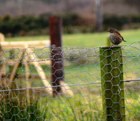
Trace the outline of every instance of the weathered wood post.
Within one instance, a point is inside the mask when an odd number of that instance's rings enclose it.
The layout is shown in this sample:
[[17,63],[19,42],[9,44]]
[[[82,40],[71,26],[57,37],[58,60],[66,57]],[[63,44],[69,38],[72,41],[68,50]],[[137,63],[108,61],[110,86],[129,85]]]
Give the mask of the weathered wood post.
[[[14,79],[13,78],[11,82],[11,74],[14,67],[13,65],[9,65],[8,75],[10,76],[8,76],[10,81],[9,84],[10,82],[9,88],[16,88],[16,84],[14,80],[13,82]],[[16,50],[13,49],[9,50],[9,60],[14,60],[16,58],[15,55],[15,51]],[[14,76],[14,78],[15,78],[15,77]]]
[[102,93],[103,105],[104,115],[106,120],[104,121],[125,121],[125,109],[124,94],[124,90],[123,73],[123,67],[122,54],[121,47],[119,46],[115,47],[101,47],[100,50],[100,57],[101,75]]
[[54,17],[50,17],[49,21],[50,25],[50,32],[51,48],[51,64],[52,82],[53,92],[53,96],[61,95],[62,93],[61,82],[64,81],[64,77],[63,62],[62,44],[62,19],[58,17],[52,16]]
[[[9,60],[14,60],[15,58],[15,51],[16,50],[12,49],[10,50],[9,51]],[[9,67],[9,73],[8,71],[9,75],[12,71],[13,67],[11,64]]]

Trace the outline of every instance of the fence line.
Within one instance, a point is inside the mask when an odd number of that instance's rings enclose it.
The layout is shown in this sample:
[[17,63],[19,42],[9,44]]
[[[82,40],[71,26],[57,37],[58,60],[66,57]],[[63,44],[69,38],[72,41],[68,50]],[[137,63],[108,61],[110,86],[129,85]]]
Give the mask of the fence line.
[[[0,53],[0,120],[19,120],[19,116],[23,120],[25,116],[27,120],[31,120],[32,114],[35,114],[34,119],[39,121],[49,119],[49,121],[60,121],[64,120],[69,121],[77,121],[81,120],[88,121],[97,121],[101,120],[112,121],[119,121],[132,120],[130,121],[140,120],[139,115],[140,110],[138,109],[132,113],[129,111],[133,108],[126,102],[128,101],[132,106],[139,107],[139,105],[135,101],[139,102],[140,98],[139,93],[139,83],[140,71],[139,62],[140,60],[138,43],[134,43],[130,45],[120,47],[116,47],[88,48],[66,48],[62,47],[61,18],[50,18],[50,25],[51,43],[50,47],[36,48],[32,48],[27,45],[24,47],[19,49],[11,48],[5,49],[1,44]],[[47,92],[52,92],[54,97],[58,96],[60,98],[53,98],[49,95],[42,99],[42,95],[47,94]],[[31,79],[32,74],[38,75],[40,79],[35,78]],[[37,112],[36,113],[31,109],[33,108],[31,104],[35,104],[34,108]],[[40,107],[39,109],[37,104],[35,100],[39,100]],[[26,109],[24,116],[20,113]],[[65,99],[68,94],[71,98],[69,99]],[[19,78],[23,73],[25,78]],[[101,98],[101,88],[102,90],[102,101]],[[123,96],[127,91],[128,95]],[[134,89],[137,89],[138,92],[135,92]],[[46,61],[50,61],[49,65]],[[45,107],[45,111],[41,110]],[[125,83],[125,89],[123,88]],[[103,107],[101,106],[103,101]],[[29,114],[25,113],[29,111]],[[64,114],[66,110],[67,114]],[[40,116],[43,119],[39,119]],[[40,115],[45,113],[45,115]],[[31,98],[33,97],[38,99]],[[66,96],[59,96],[64,95]]]
[[[105,54],[99,54],[99,50],[98,48],[94,48],[86,49],[82,48],[73,49],[67,48],[63,48],[63,50],[64,51],[60,52],[64,54],[63,62],[64,60],[65,79],[68,86],[70,87],[74,94],[74,97],[79,94],[81,95],[81,98],[88,98],[89,94],[84,90],[90,90],[90,95],[93,95],[93,99],[95,95],[99,95],[99,91],[101,87],[100,82],[101,84],[100,69],[99,56],[104,55],[105,57]],[[139,72],[140,68],[140,67],[136,66],[132,66],[134,65],[139,63],[139,57],[136,53],[132,53],[133,56],[130,56],[130,53],[127,53],[128,49],[133,50],[135,50],[135,46],[134,49],[132,46],[128,48],[128,46],[126,47],[122,47],[123,54],[122,56],[120,55],[119,54],[117,58],[111,59],[109,64],[105,63],[104,59],[102,63],[106,66],[112,65],[113,62],[117,61],[122,65],[118,58],[119,57],[122,57],[123,59],[124,73],[124,77],[123,81],[125,84],[125,93],[128,92],[128,88],[130,91],[130,85],[132,84],[137,84],[140,80],[139,79],[139,74],[136,72]],[[38,87],[34,86],[30,87],[22,86],[23,81],[24,80],[19,78],[21,74],[23,76],[25,60],[22,60],[19,71],[17,74],[16,80],[11,81],[16,82],[17,86],[17,87],[11,89],[5,87],[5,88],[1,86],[0,94],[4,99],[5,95],[12,95],[8,92],[15,92],[15,91],[20,94],[27,90],[31,91],[35,91],[35,90],[41,93],[40,97],[45,94],[47,97],[46,93],[40,92],[46,89],[44,88],[53,88],[53,87],[53,86],[43,86]],[[34,59],[28,61],[32,63],[33,60],[35,62],[44,61],[45,59],[47,57],[46,61],[50,59],[48,57],[44,55],[49,55],[50,51],[46,51],[43,47],[43,49],[38,49],[41,51],[33,50],[33,53],[36,53],[37,56],[42,57],[38,60]],[[125,101],[126,105],[126,114],[122,116],[124,116],[129,117],[128,112],[130,109],[128,104],[127,101],[129,102],[129,95],[126,95]],[[47,67],[46,71],[44,70],[46,74],[46,76],[50,84],[51,76],[51,72],[50,67],[48,68],[45,64],[45,68]],[[131,72],[138,75],[135,77],[130,78],[130,79],[126,78],[127,73],[129,73]],[[4,58],[4,61],[0,61],[3,63],[7,61],[8,61],[8,57],[7,53],[11,51],[6,50],[6,54],[3,55],[7,58]],[[7,73],[3,79],[5,78],[6,82],[8,81],[8,76],[10,72],[8,70]],[[30,69],[32,74],[36,75],[38,73],[34,73],[34,69],[31,69],[33,65],[31,65]],[[31,79],[29,78],[28,82],[33,81],[34,85],[36,83],[36,79]],[[120,76],[120,74],[116,74],[118,75],[112,75],[114,79]],[[63,87],[65,88],[65,85],[56,85],[58,86],[54,86],[54,87]],[[109,116],[115,117],[114,119],[115,121],[117,117],[114,116],[114,114],[110,114]],[[15,51],[15,55],[13,59],[15,59],[18,52]],[[135,86],[132,88],[139,90],[138,86],[138,84],[136,88]],[[115,100],[114,104],[118,105],[119,104]],[[13,94],[11,100],[14,99],[15,96]],[[109,73],[108,72],[104,71],[105,75]],[[121,93],[119,92],[114,93],[118,95]],[[111,58],[112,56],[108,55],[107,57]],[[14,61],[15,65],[18,61]],[[118,69],[118,67],[114,67],[114,69]],[[45,49],[50,50],[50,47]],[[119,68],[121,75],[123,71],[122,72]],[[127,68],[131,68],[131,66],[134,70]],[[123,97],[121,94],[121,99],[123,99]],[[30,96],[34,95],[33,92]],[[3,53],[5,53],[5,49],[4,51],[3,49]],[[20,79],[22,83],[19,83]],[[115,86],[111,85],[113,86],[112,91]],[[71,90],[66,88],[65,90]],[[119,52],[118,50],[114,53]],[[41,53],[46,53],[44,54],[39,54]],[[120,90],[120,86],[118,84],[119,88]],[[113,102],[112,97],[110,97]],[[107,101],[109,98],[106,98]],[[50,58],[51,59],[53,59],[53,57]],[[134,105],[133,103],[130,105]],[[108,51],[103,51],[106,52]],[[91,53],[92,55],[89,54]],[[84,56],[85,53],[85,58]],[[132,76],[134,75],[129,75]]]

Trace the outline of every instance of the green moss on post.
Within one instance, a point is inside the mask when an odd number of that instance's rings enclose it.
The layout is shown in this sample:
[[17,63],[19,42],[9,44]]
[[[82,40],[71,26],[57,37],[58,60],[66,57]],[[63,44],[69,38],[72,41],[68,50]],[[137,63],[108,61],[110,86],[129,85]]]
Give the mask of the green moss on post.
[[117,46],[118,47],[101,47],[100,50],[100,57],[101,75],[102,93],[103,105],[104,115],[106,119],[106,121],[125,121],[125,111],[124,94],[124,90],[123,73],[123,69],[122,54],[121,47]]

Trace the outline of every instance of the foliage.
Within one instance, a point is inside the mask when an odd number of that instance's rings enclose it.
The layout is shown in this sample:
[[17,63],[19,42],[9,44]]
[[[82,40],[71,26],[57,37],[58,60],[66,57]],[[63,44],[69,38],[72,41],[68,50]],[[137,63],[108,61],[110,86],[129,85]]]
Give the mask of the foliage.
[[[0,32],[1,32],[8,36],[19,35],[34,35],[45,34],[49,34],[49,19],[50,15],[48,14],[43,14],[39,16],[24,16],[14,17],[8,16],[0,17]],[[95,30],[95,25],[94,21],[92,26],[90,20],[86,19],[79,16],[71,13],[72,14],[67,14],[59,15],[62,17],[63,21],[63,29],[65,33],[85,33],[94,32]],[[128,26],[128,25],[133,23],[138,24],[140,23],[140,16],[106,16],[105,14],[104,19],[104,30],[105,30],[109,27],[114,27],[120,29],[124,28],[126,25],[128,29],[134,26]],[[136,24],[135,26],[137,26]]]
[[[49,23],[49,16],[51,15],[47,14],[43,14],[39,16],[23,16],[17,17],[5,16],[0,18],[0,32],[1,32],[7,35],[8,34],[15,35],[19,35],[17,34],[21,35],[32,34],[34,35],[44,33],[44,34],[48,33]],[[59,15],[62,17],[64,26],[67,28],[69,28],[69,26],[77,26],[78,29],[79,20],[81,19],[78,15],[74,14],[69,14],[67,15]],[[69,31],[73,31],[69,29],[65,29],[64,28],[65,32],[72,33]]]
[[132,23],[138,23],[136,24],[140,23],[140,16],[118,16],[112,15],[114,16],[104,16],[104,26],[105,28],[112,27],[119,29],[122,29],[124,25],[128,25]]
[[8,16],[4,16],[6,17],[2,17],[0,20],[0,31],[4,33],[4,34],[8,34],[9,33],[14,35],[19,34],[26,34],[26,33],[34,30],[38,31],[42,29],[43,28],[48,27],[48,19],[47,19],[43,16],[37,17],[31,16],[27,16],[15,17],[15,18]]

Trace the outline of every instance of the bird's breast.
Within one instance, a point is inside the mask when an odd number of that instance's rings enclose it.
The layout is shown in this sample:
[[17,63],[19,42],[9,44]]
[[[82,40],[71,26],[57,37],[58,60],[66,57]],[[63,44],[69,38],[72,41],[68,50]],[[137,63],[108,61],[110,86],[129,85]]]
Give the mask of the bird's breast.
[[116,35],[111,33],[109,37],[112,43],[116,45],[120,44],[122,40],[119,36]]

